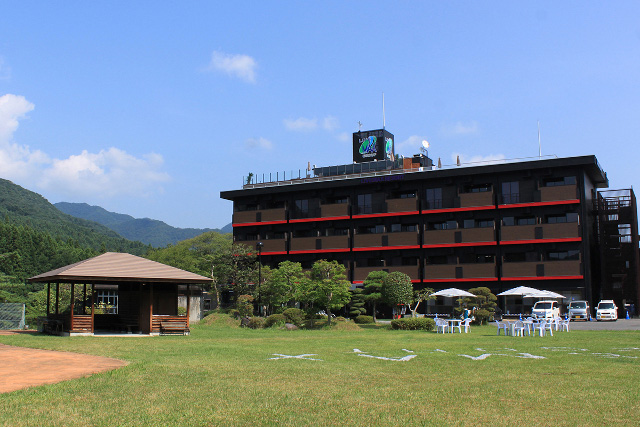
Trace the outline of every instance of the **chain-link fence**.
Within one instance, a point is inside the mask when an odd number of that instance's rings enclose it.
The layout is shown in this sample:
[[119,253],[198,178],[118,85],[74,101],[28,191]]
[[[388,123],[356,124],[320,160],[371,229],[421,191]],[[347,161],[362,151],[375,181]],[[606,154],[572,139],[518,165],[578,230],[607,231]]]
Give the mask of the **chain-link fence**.
[[25,305],[21,303],[0,303],[0,330],[17,329],[25,329]]

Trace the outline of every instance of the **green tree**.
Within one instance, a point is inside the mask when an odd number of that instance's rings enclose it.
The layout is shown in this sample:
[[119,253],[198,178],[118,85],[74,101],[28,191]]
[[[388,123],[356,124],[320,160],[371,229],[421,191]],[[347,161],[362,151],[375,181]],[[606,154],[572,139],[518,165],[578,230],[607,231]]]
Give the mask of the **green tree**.
[[326,310],[328,317],[328,324],[331,325],[331,310],[340,309],[350,301],[351,295],[349,291],[351,284],[346,277],[346,267],[334,260],[333,261],[319,260],[314,263],[311,270],[310,279],[301,289],[299,296],[300,302],[307,302],[312,307],[319,307]]
[[266,278],[260,286],[258,290],[262,304],[266,304],[268,307],[267,313],[272,313],[275,306],[283,306],[293,301],[301,288],[307,280],[307,276],[303,270],[300,263],[288,261],[284,261],[279,264],[278,268],[273,270],[265,275],[265,267],[263,267],[263,274]]
[[476,322],[481,324],[492,317],[497,303],[497,298],[488,287],[478,287],[476,288],[469,289],[469,292],[477,296],[475,297],[465,297],[462,301],[462,306],[467,308],[470,307],[477,307],[476,316]]
[[363,288],[355,288],[352,292],[351,300],[349,304],[349,316],[352,318],[358,317],[357,316],[366,314],[366,307],[365,309],[366,300]]
[[424,288],[419,290],[415,290],[412,302],[408,306],[412,314],[412,317],[416,317],[417,310],[421,302],[434,299],[431,295],[434,291],[432,288]]
[[222,248],[213,254],[207,256],[206,260],[211,263],[211,276],[216,294],[217,302],[219,303],[220,286],[229,286],[233,291],[235,296],[246,294],[254,295],[254,285],[258,280],[258,269],[257,256],[254,249],[248,246],[240,244],[235,244],[231,246]]
[[366,300],[372,307],[373,319],[376,320],[377,305],[383,302],[383,298],[382,291],[384,279],[388,276],[389,272],[381,271],[371,271],[363,282],[364,288],[364,295]]
[[394,316],[398,305],[409,305],[413,299],[413,286],[410,277],[404,273],[396,271],[397,272],[390,272],[383,282],[382,292],[383,300],[392,306],[394,314]]

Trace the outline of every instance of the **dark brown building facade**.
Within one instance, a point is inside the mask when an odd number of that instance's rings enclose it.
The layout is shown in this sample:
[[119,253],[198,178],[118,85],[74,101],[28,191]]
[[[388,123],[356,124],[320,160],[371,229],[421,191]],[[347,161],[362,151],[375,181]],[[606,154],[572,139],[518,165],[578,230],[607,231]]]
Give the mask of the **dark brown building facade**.
[[[599,225],[598,200],[602,199],[597,190],[608,186],[607,177],[594,156],[537,159],[524,161],[504,161],[485,165],[433,168],[431,160],[420,155],[412,159],[386,160],[385,170],[379,170],[382,163],[378,161],[374,172],[363,172],[365,164],[355,173],[348,173],[350,165],[342,167],[347,173],[325,173],[338,167],[316,169],[315,175],[288,180],[247,184],[240,190],[222,192],[220,197],[233,201],[234,241],[252,246],[262,242],[261,260],[272,267],[284,260],[300,262],[307,269],[318,259],[338,260],[346,266],[351,283],[358,284],[373,270],[401,271],[409,275],[417,288],[426,286],[438,289],[453,287],[464,289],[485,285],[497,293],[522,284],[563,293],[570,299],[586,299],[595,304],[601,298],[616,297],[608,292],[600,266],[608,255],[601,251],[602,229]],[[637,304],[637,273],[635,289],[623,295]],[[636,247],[637,255],[637,219],[634,215]]]

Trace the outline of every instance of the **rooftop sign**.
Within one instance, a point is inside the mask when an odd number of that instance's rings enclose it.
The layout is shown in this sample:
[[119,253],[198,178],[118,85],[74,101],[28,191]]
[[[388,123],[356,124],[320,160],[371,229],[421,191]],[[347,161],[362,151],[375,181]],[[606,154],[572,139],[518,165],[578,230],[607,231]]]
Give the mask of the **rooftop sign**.
[[376,160],[394,159],[394,136],[386,130],[382,129],[376,130],[353,133],[353,161],[356,163],[368,162]]

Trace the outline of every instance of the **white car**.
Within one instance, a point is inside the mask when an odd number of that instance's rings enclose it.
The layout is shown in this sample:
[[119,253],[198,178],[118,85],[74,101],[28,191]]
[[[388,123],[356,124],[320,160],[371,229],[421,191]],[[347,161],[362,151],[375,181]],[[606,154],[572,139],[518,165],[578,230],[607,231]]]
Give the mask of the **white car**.
[[587,321],[591,321],[591,312],[589,304],[587,301],[571,301],[568,307],[568,315],[569,319],[573,320],[582,319]]
[[601,300],[598,304],[596,311],[596,321],[607,320],[616,321],[618,318],[618,309],[613,300]]
[[560,311],[558,302],[553,300],[546,300],[542,301],[539,301],[535,303],[532,309],[532,316],[535,318],[539,318],[552,319],[560,316]]

